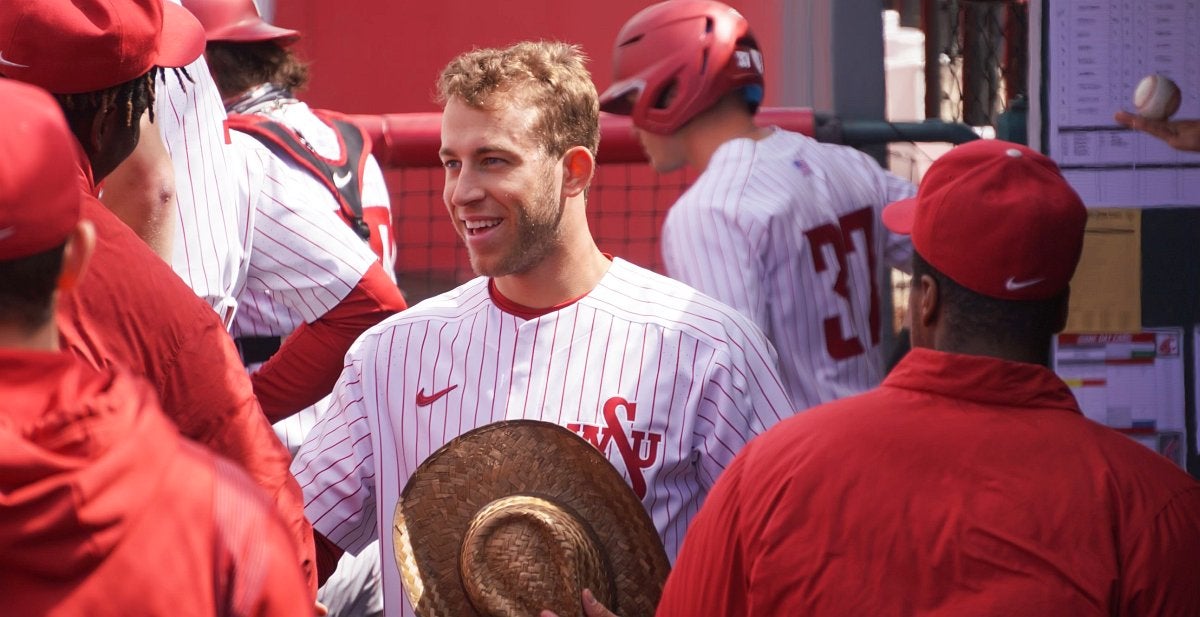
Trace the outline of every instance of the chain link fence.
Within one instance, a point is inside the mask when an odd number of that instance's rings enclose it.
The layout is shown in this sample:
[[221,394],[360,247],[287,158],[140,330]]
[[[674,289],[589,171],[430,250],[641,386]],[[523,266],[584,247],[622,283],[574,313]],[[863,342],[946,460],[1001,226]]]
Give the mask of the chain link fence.
[[926,35],[926,116],[981,127],[996,127],[1003,113],[1015,104],[1023,105],[1027,95],[1028,37],[1028,3],[1022,0],[921,0],[921,27]]
[[[885,0],[883,8],[897,11],[901,26],[919,29],[924,35],[924,118],[969,125],[985,136],[996,136],[1015,141],[1024,141],[1024,113],[1027,107],[1028,45],[1029,6],[1027,0]],[[949,144],[898,144],[889,146],[889,166],[893,172],[916,183],[932,161],[950,148]],[[897,331],[906,325],[909,277],[897,271],[893,273],[893,326]]]

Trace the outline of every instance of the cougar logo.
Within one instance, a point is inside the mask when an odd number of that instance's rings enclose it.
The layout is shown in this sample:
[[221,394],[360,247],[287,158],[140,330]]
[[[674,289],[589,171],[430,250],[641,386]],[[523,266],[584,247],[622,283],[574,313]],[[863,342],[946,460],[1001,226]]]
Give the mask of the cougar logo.
[[632,488],[639,498],[644,498],[647,491],[643,470],[650,468],[655,464],[663,437],[661,433],[655,433],[638,430],[626,431],[626,424],[618,416],[618,410],[623,408],[627,421],[631,429],[636,419],[636,404],[619,397],[612,397],[605,402],[603,409],[604,426],[581,423],[568,423],[567,427],[588,441],[602,453],[608,456],[610,446],[615,445],[617,452],[625,464]]

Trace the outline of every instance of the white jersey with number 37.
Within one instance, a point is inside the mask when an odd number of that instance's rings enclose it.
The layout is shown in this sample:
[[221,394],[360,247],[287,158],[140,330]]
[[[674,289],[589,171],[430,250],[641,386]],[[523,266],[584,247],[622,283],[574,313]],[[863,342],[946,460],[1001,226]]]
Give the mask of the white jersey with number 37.
[[779,352],[781,376],[799,410],[876,387],[882,377],[881,328],[890,320],[880,312],[881,279],[889,265],[907,270],[912,248],[907,238],[886,232],[879,221],[879,212],[887,203],[913,195],[913,185],[882,170],[874,160],[853,148],[821,143],[797,133],[777,129],[763,140],[736,139],[719,146],[704,172],[670,210],[663,229],[663,252],[668,274],[740,310],[760,327]]
[[733,310],[684,285],[618,259],[592,292],[570,305],[542,315],[515,315],[481,278],[397,314],[365,333],[347,354],[347,364],[331,398],[332,405],[294,459],[292,470],[304,489],[307,515],[317,530],[343,548],[355,553],[379,536],[383,550],[385,607],[388,615],[412,614],[395,565],[390,529],[394,508],[409,477],[426,457],[453,438],[476,427],[507,419],[538,419],[566,426],[598,447],[629,482],[649,512],[673,560],[689,524],[718,475],[747,441],[792,413],[792,406],[777,375],[772,349],[757,328]]

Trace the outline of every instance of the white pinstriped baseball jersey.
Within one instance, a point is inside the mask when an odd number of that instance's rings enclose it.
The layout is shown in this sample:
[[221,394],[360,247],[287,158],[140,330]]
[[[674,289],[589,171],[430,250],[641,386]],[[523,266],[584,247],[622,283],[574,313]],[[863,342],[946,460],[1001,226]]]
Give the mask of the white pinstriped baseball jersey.
[[[355,286],[374,260],[374,254],[332,210],[322,207],[328,193],[307,190],[302,181],[304,175],[292,170],[280,159],[251,137],[231,130],[230,146],[246,159],[237,176],[237,197],[239,208],[248,213],[249,258],[243,285],[237,289],[240,307],[234,325],[234,335],[285,335],[301,323],[315,321],[340,302]],[[269,300],[270,304],[255,304],[258,299]]]
[[409,476],[426,457],[449,440],[473,428],[503,419],[534,418],[566,426],[597,446],[630,483],[650,513],[672,559],[688,525],[718,475],[747,441],[793,411],[777,374],[773,352],[761,332],[737,312],[684,285],[617,259],[593,291],[572,304],[526,320],[499,306],[483,277],[391,317],[362,335],[347,355],[347,364],[332,395],[332,406],[294,460],[292,470],[304,489],[307,515],[317,530],[352,553],[379,537],[383,555],[385,607],[388,615],[412,614],[395,566],[390,528],[394,507]]
[[[246,162],[237,179],[237,199],[241,210],[247,213],[245,239],[249,254],[242,280],[236,291],[239,308],[235,316],[231,333],[234,337],[253,336],[286,336],[302,323],[311,323],[341,302],[357,284],[375,259],[374,254],[328,204],[334,200],[319,183],[315,189],[303,182],[312,178],[305,172],[295,170],[252,137],[231,131],[229,144]],[[296,449],[317,419],[316,410],[309,408],[275,425],[276,433],[291,452]],[[252,372],[258,365],[247,367]]]
[[178,217],[175,232],[172,267],[196,294],[213,306],[228,326],[236,308],[235,292],[245,260],[244,213],[239,212],[234,177],[240,162],[232,159],[224,140],[225,110],[203,55],[185,69],[193,81],[180,81],[172,70],[158,77],[155,116],[175,169]]
[[[321,157],[337,161],[343,154],[337,133],[313,113],[305,102],[289,98],[250,108],[244,112],[265,116],[294,130]],[[380,166],[373,155],[368,154],[363,171],[362,184],[362,203],[364,211],[371,209],[381,209],[389,223],[381,229],[386,239],[384,246],[384,257],[381,261],[385,271],[395,282],[395,265],[396,251],[391,222],[390,198]],[[298,162],[288,159],[289,166],[310,179],[314,191],[324,187]],[[336,211],[339,204],[330,196],[329,207]]]
[[[233,331],[235,337],[246,336],[263,337],[286,336],[302,323],[310,322],[269,288],[251,285],[239,297],[240,307]],[[335,160],[342,155],[337,134],[309,110],[307,105],[294,99],[275,101],[246,111],[262,115],[293,128],[321,156]],[[290,158],[273,156],[276,164],[288,167],[296,184],[292,191],[309,197],[306,205],[314,208],[313,213],[322,226],[344,223],[337,213],[339,205],[327,188],[306,169]],[[291,453],[296,452],[321,415],[314,405],[274,424],[275,432]],[[373,156],[369,156],[364,171],[362,196],[364,207],[385,208],[390,213],[390,201],[381,171]],[[395,242],[389,242],[384,246],[391,248],[386,253],[390,258],[384,269],[394,279]],[[306,237],[304,228],[296,228],[300,242]],[[306,247],[302,252],[319,251],[319,247]],[[351,287],[361,278],[362,272],[357,272]],[[247,366],[251,373],[262,364]],[[335,258],[338,250],[334,244]],[[318,211],[327,214],[315,215]]]
[[876,387],[882,377],[881,329],[889,318],[880,314],[879,295],[888,289],[880,284],[889,265],[907,270],[912,248],[907,238],[886,232],[879,220],[879,211],[889,202],[913,195],[914,186],[882,170],[874,160],[852,148],[820,143],[805,136],[776,128],[764,140],[737,139],[724,143],[714,153],[706,170],[668,212],[663,231],[663,254],[668,274],[742,311],[761,328],[779,352],[781,376],[799,410]]

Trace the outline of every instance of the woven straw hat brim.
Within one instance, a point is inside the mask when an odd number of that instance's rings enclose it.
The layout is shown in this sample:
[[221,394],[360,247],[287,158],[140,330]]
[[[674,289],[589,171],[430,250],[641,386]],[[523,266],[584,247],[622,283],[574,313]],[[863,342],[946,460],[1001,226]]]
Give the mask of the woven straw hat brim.
[[423,462],[409,480],[396,507],[393,530],[395,555],[410,601],[420,617],[454,617],[479,615],[466,596],[459,568],[459,549],[473,516],[493,500],[514,495],[535,495],[563,505],[588,523],[611,562],[616,606],[608,607],[624,617],[653,616],[670,566],[659,536],[640,501],[614,467],[591,444],[561,426],[540,421],[518,420],[490,424],[464,434],[441,447]]

